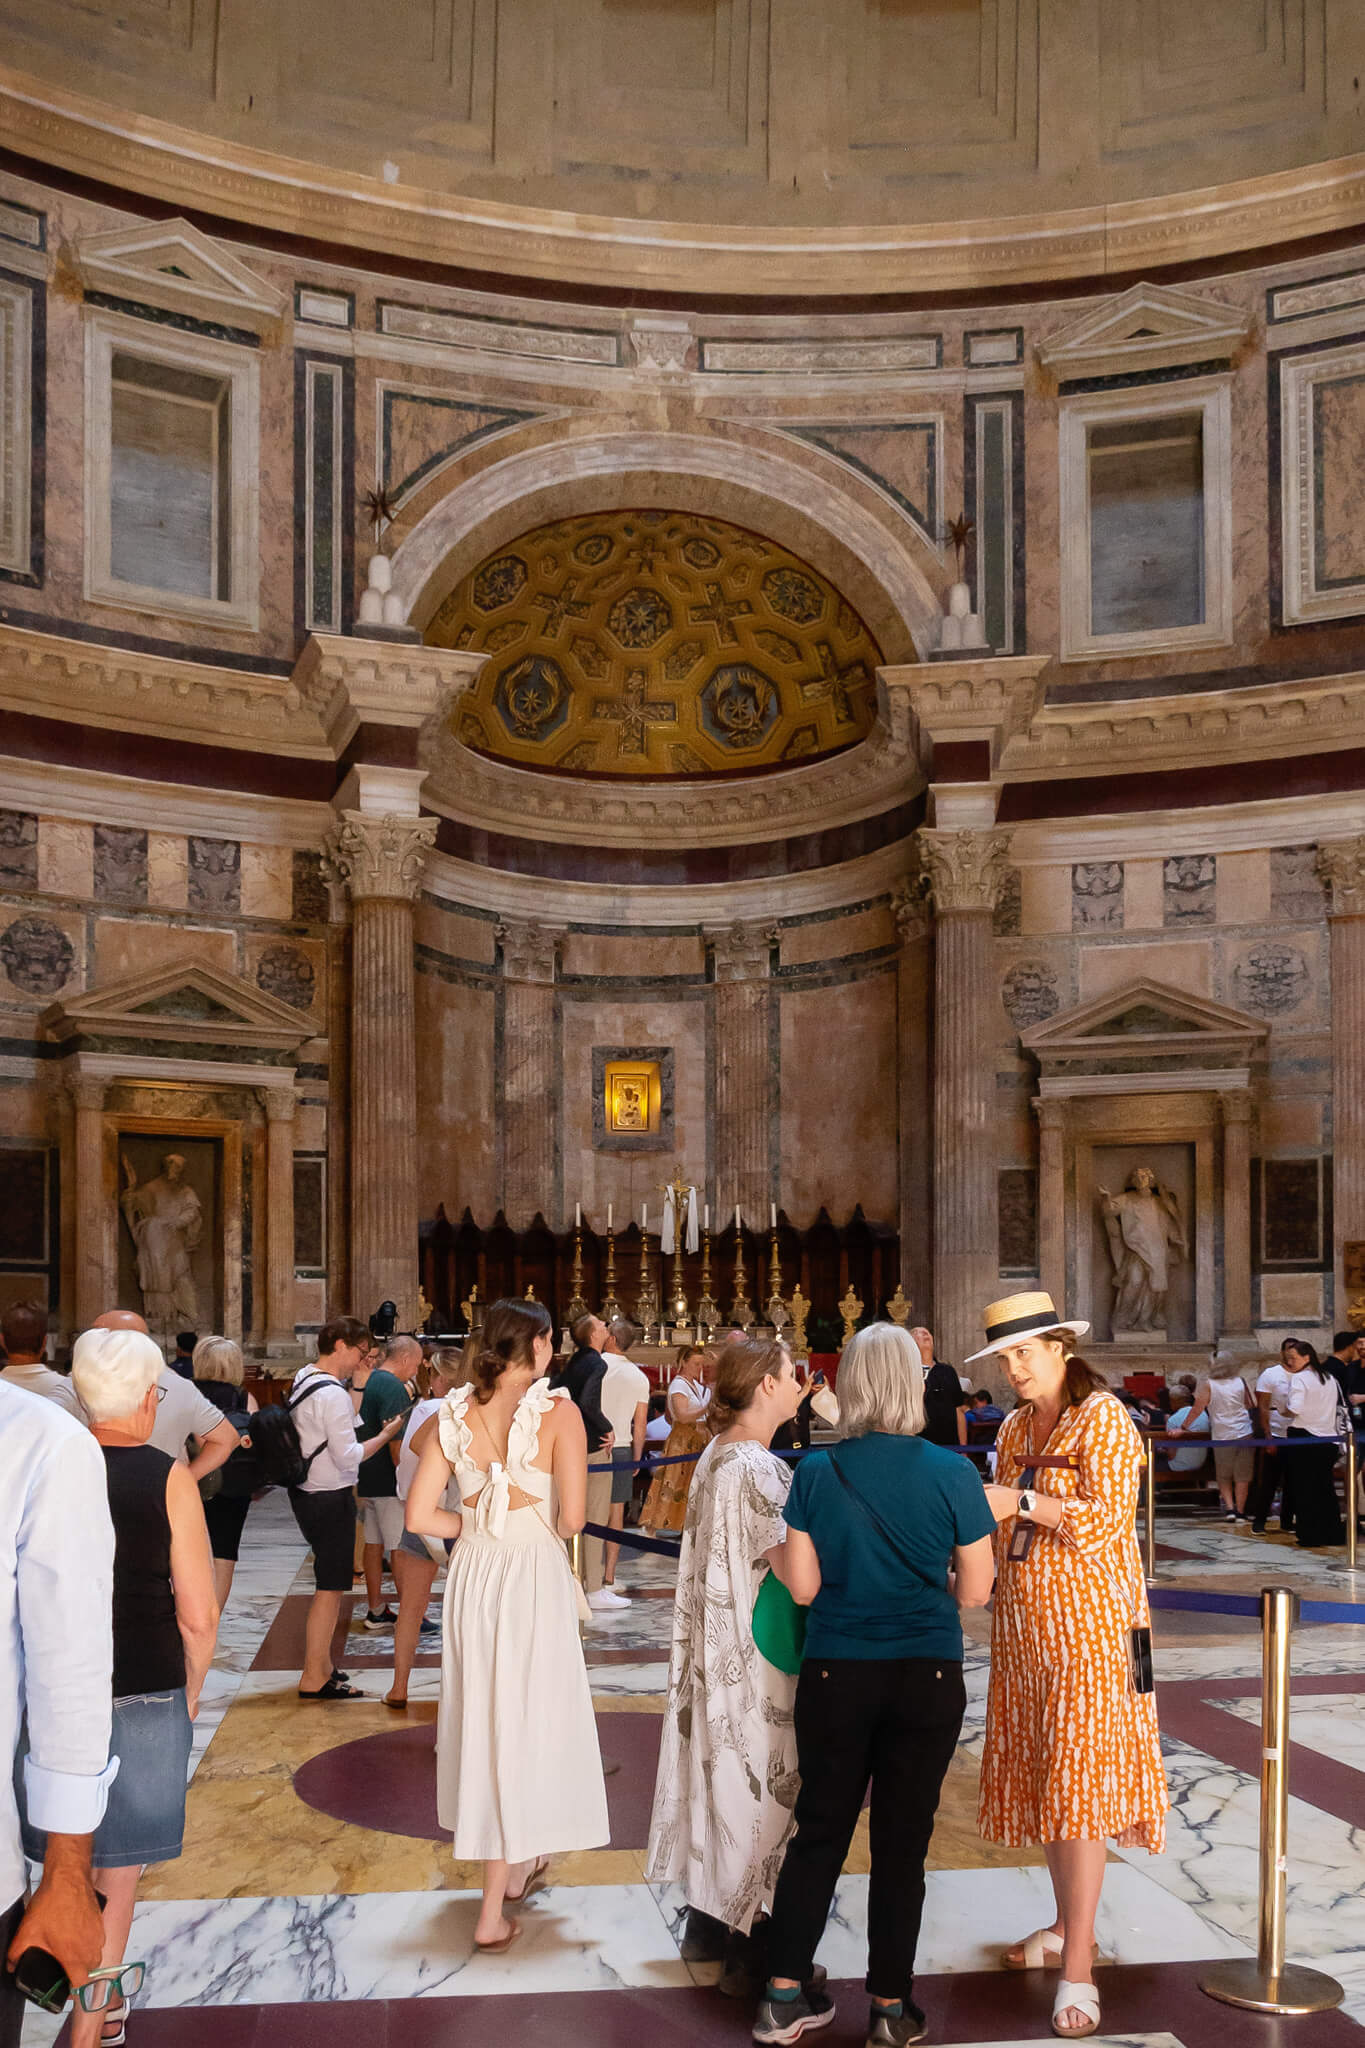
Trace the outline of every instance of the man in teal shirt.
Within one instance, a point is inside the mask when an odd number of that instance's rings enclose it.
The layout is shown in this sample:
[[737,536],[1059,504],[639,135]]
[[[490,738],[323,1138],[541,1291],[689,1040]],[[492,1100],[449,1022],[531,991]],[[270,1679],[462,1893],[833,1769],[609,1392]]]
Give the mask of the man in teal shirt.
[[[364,1530],[363,1556],[368,1608],[362,1625],[370,1633],[390,1629],[398,1617],[384,1603],[382,1585],[384,1557],[395,1558],[402,1540],[405,1508],[397,1496],[396,1466],[401,1447],[401,1434],[391,1441],[387,1454],[381,1450],[361,1464],[356,1489]],[[362,1443],[371,1439],[391,1420],[402,1414],[412,1403],[405,1381],[416,1373],[422,1358],[420,1345],[410,1336],[391,1338],[380,1350],[373,1350],[352,1375],[352,1391],[361,1393],[356,1435]]]

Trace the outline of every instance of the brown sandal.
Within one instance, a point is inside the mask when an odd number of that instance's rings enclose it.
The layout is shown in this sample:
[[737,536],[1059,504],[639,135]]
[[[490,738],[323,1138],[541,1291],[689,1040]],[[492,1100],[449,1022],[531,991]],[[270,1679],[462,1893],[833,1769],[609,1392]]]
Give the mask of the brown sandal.
[[523,1933],[522,1923],[515,1921],[510,1923],[510,1931],[506,1936],[495,1942],[485,1943],[475,1940],[473,1945],[475,1952],[490,1955],[499,1955],[507,1952]]
[[515,1895],[508,1893],[504,1895],[504,1905],[520,1905],[537,1892],[546,1888],[548,1867],[550,1858],[546,1856],[539,1859],[533,1867],[520,1891]]

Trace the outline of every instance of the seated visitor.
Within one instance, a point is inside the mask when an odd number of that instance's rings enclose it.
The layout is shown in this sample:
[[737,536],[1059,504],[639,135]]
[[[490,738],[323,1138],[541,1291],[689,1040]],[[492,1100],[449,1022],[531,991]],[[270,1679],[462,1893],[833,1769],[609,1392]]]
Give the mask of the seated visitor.
[[1004,1412],[995,1401],[989,1390],[980,1389],[973,1394],[969,1410],[969,1421],[977,1423],[998,1423],[1004,1421]]

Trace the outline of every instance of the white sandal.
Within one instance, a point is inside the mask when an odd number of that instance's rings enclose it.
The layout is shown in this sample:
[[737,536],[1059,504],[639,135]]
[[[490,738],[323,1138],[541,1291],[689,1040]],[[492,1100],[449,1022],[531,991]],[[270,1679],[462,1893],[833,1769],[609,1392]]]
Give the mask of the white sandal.
[[[1036,1931],[1007,1948],[1002,1955],[1002,1967],[1015,1971],[1045,1969],[1049,1967],[1059,1968],[1064,1945],[1063,1938],[1052,1928]],[[1015,1953],[1021,1957],[1019,1961],[1009,1960]]]
[[[1100,2024],[1100,2004],[1097,1989],[1093,1984],[1083,1984],[1060,1980],[1055,1997],[1051,2022],[1053,2035],[1066,2039],[1077,2039],[1089,2037],[1097,2032]],[[1070,2009],[1085,2014],[1085,2023],[1079,2026],[1064,2027],[1059,2024],[1060,2015]]]

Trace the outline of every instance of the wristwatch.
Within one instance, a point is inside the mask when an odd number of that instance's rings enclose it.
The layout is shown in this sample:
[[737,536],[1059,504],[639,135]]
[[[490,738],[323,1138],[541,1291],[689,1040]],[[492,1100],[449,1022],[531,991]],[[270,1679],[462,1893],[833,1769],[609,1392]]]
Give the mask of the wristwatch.
[[1018,1513],[1023,1516],[1030,1517],[1034,1514],[1037,1497],[1036,1493],[1030,1490],[1024,1490],[1020,1493],[1018,1505]]

